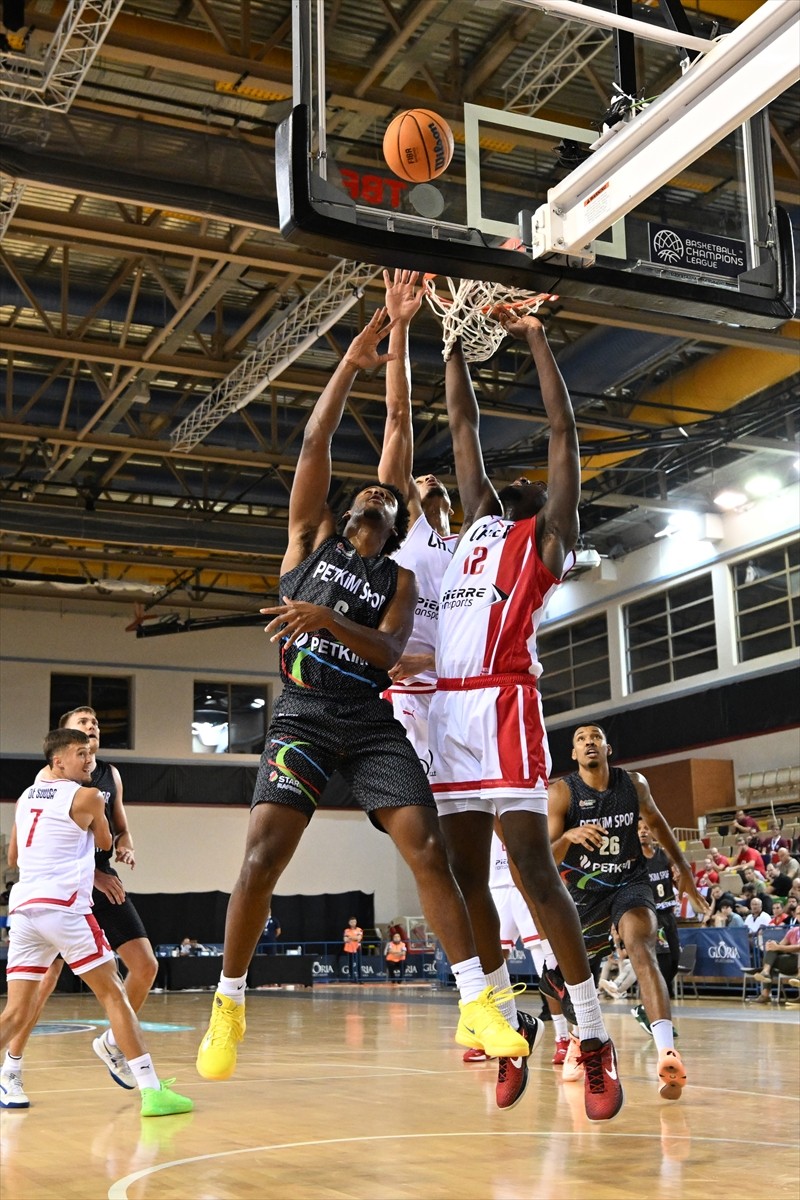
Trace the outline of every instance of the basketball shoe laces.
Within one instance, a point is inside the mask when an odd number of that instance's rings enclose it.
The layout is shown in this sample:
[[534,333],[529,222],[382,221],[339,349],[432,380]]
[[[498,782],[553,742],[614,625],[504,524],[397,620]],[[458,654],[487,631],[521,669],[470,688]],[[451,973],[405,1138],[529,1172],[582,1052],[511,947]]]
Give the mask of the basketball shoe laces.
[[579,1064],[584,1066],[589,1087],[589,1091],[593,1094],[604,1094],[606,1089],[604,1074],[603,1053],[604,1045],[596,1049],[580,1056],[578,1060]]

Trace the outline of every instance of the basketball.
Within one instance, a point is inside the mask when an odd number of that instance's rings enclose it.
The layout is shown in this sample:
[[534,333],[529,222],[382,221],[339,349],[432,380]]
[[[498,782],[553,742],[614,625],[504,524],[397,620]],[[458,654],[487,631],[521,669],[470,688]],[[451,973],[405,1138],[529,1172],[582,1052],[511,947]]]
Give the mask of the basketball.
[[452,131],[446,122],[436,113],[426,109],[418,108],[403,111],[393,118],[386,130],[383,142],[383,153],[387,164],[393,173],[410,182],[419,183],[430,181],[444,172],[451,162],[454,150],[454,141]]

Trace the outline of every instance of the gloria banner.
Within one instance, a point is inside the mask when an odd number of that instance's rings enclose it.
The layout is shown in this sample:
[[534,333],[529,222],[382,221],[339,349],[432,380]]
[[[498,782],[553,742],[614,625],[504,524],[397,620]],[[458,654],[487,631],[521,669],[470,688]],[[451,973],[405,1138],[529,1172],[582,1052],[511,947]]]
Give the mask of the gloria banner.
[[697,945],[697,957],[694,976],[741,976],[744,969],[751,966],[751,959],[749,937],[747,930],[742,928],[696,929],[690,927],[680,929],[679,934],[681,945],[693,944]]

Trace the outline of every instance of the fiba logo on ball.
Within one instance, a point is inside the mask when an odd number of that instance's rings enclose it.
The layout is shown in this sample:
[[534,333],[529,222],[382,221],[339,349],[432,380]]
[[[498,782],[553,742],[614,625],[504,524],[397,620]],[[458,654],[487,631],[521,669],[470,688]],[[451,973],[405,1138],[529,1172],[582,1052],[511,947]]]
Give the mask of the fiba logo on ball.
[[682,239],[670,229],[663,229],[656,234],[653,243],[653,247],[658,257],[663,261],[674,263],[678,262],[684,257],[685,251]]

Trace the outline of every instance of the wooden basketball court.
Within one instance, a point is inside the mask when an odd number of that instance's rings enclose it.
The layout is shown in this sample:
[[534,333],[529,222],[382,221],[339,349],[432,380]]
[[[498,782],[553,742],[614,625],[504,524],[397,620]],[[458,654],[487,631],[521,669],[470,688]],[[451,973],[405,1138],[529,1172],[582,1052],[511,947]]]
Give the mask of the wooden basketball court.
[[418,987],[328,985],[311,991],[269,990],[248,997],[248,1030],[235,1079],[225,1083],[205,1083],[195,1073],[194,1058],[210,1007],[209,992],[150,996],[143,1014],[149,1044],[162,1076],[178,1075],[177,1087],[197,1102],[194,1114],[141,1121],[136,1096],[116,1087],[90,1049],[100,1012],[90,996],[56,996],[47,1008],[45,1026],[29,1041],[23,1074],[31,1109],[1,1113],[0,1195],[6,1200],[214,1200],[364,1200],[382,1197],[392,1200],[571,1200],[641,1200],[692,1200],[746,1189],[749,1195],[797,1196],[800,1171],[798,1144],[798,1010],[749,1008],[736,1001],[686,1001],[675,1010],[681,1048],[691,1082],[679,1103],[667,1104],[656,1095],[654,1048],[622,1003],[604,1005],[626,1089],[626,1104],[618,1119],[604,1126],[591,1125],[584,1116],[582,1085],[561,1083],[560,1069],[550,1066],[552,1028],[532,1061],[528,1091],[516,1109],[503,1115],[494,1105],[495,1063],[465,1065],[454,1042],[455,995]]

